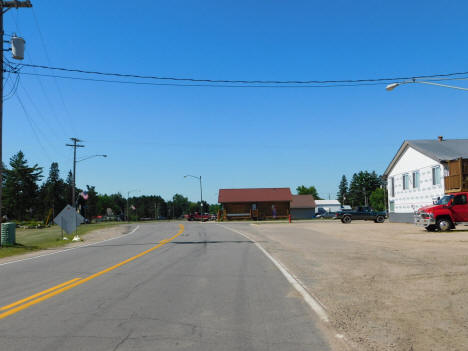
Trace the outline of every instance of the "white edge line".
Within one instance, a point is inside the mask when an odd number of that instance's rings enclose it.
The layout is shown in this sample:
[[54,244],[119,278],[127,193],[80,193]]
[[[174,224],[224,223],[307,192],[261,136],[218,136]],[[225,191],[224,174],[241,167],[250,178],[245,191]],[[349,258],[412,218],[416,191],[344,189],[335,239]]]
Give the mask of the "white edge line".
[[230,230],[239,234],[245,237],[254,243],[273,263],[302,297],[309,306],[319,317],[323,322],[329,323],[329,319],[327,314],[321,303],[317,300],[305,289],[303,285],[295,276],[291,274],[283,264],[274,258],[257,242],[251,238],[246,234],[235,229],[230,228],[220,224],[219,225],[226,229]]
[[1,263],[0,266],[2,266],[14,263],[26,261],[35,259],[43,257],[57,254],[66,252],[72,250],[89,246],[94,245],[113,240],[121,238],[134,233],[135,231],[139,229],[140,225],[136,226],[131,232],[113,238],[107,239],[97,242],[82,245],[54,252],[36,256],[23,259],[16,260],[4,263]]

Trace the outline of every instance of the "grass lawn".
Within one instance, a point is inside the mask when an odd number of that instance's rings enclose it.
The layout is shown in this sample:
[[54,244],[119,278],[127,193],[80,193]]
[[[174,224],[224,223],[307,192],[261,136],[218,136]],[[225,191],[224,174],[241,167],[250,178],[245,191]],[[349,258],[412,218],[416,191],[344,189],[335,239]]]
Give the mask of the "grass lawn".
[[[37,250],[56,247],[65,245],[70,242],[74,235],[66,235],[65,231],[64,234],[69,240],[62,240],[60,227],[56,225],[52,226],[52,227],[40,229],[24,229],[16,228],[16,245],[11,247],[4,247],[0,248],[0,258],[24,253]],[[101,222],[103,223],[89,224],[78,226],[78,235],[82,236],[94,230],[125,224],[127,222]]]

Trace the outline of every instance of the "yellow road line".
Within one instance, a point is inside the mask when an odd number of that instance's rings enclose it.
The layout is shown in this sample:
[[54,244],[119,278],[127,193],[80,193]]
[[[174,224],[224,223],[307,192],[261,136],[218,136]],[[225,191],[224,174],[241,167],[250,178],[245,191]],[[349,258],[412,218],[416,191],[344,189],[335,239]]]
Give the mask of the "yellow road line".
[[37,293],[28,297],[25,298],[17,301],[11,304],[4,306],[0,308],[0,312],[11,308],[23,303],[24,302],[31,300],[37,297],[45,294],[64,286],[81,279],[82,278],[75,278],[73,279],[68,281],[60,284],[53,287]]
[[0,314],[0,320],[43,301],[69,290],[75,287],[100,276],[128,263],[149,253],[164,245],[173,240],[177,237],[182,234],[184,230],[184,226],[180,224],[180,229],[178,233],[170,238],[162,241],[154,247],[140,253],[115,265],[105,269],[90,276],[77,281],[71,284],[54,291],[46,295],[40,297],[34,300],[28,302],[22,305]]

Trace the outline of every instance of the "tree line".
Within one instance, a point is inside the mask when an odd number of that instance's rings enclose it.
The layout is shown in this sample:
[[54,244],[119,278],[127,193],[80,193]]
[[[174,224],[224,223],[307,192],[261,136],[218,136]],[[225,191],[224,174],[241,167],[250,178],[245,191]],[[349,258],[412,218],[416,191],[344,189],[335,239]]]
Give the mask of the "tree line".
[[386,209],[385,199],[386,195],[385,183],[382,176],[377,175],[375,171],[370,172],[366,171],[359,171],[361,172],[354,173],[349,184],[345,174],[343,175],[340,182],[337,197],[341,204],[348,205],[354,207],[367,205],[371,207],[375,210],[382,211]]
[[[23,221],[34,220],[41,221],[54,218],[67,204],[72,205],[73,181],[73,173],[69,171],[65,180],[60,177],[59,166],[57,162],[51,163],[46,180],[41,183],[44,178],[44,169],[37,164],[30,165],[26,159],[24,152],[20,151],[10,158],[8,167],[3,164],[3,176],[2,180],[3,200],[2,214],[7,217],[3,219]],[[150,195],[136,196],[126,199],[119,193],[107,195],[98,193],[93,185],[86,185],[85,189],[76,188],[77,207],[82,215],[89,220],[98,216],[106,216],[121,219],[126,219],[127,213],[130,220],[161,218],[177,218],[187,213],[200,212],[207,212],[216,213],[218,206],[208,204],[205,200],[203,203],[190,201],[181,194],[175,194],[171,200],[167,201],[158,195]]]

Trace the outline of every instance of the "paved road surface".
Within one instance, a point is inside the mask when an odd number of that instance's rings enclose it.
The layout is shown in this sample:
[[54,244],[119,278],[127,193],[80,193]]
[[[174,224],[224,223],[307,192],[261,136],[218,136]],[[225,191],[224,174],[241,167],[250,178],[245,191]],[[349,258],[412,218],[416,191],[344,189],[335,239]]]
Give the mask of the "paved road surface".
[[[308,308],[273,264],[247,239],[214,223],[176,223],[143,224],[135,233],[113,240],[57,254],[0,266],[0,317],[0,350],[68,350],[217,350],[328,350],[329,346]],[[70,283],[49,291],[45,291],[66,282]],[[172,237],[172,242],[163,241]],[[180,231],[180,224],[186,227]]]

